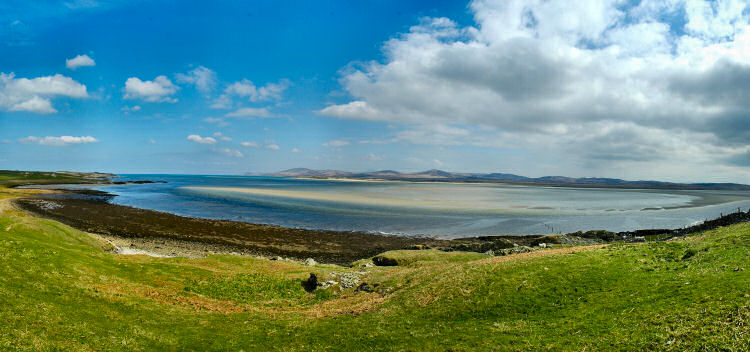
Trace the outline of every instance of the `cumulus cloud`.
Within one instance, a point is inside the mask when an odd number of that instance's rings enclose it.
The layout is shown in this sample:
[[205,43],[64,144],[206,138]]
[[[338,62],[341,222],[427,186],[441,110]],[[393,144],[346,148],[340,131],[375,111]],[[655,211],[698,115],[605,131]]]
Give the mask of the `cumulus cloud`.
[[91,136],[82,136],[78,137],[70,136],[60,136],[58,137],[54,136],[40,137],[30,136],[25,138],[19,139],[19,142],[24,143],[30,143],[42,145],[47,146],[66,146],[76,144],[98,143],[97,139]]
[[166,76],[161,75],[156,77],[153,81],[143,81],[136,77],[131,77],[126,80],[125,85],[125,92],[124,99],[139,99],[148,102],[163,102],[176,103],[178,99],[171,97],[179,88],[170,81]]
[[[324,107],[318,113],[334,117],[397,123],[402,129],[394,140],[451,145],[479,145],[537,150],[544,148],[584,152],[577,157],[625,161],[668,158],[677,163],[696,158],[678,150],[681,146],[701,145],[700,156],[723,156],[715,153],[739,153],[750,145],[750,9],[745,1],[647,0],[629,4],[620,1],[506,0],[474,0],[469,5],[475,24],[464,28],[447,18],[426,18],[405,33],[383,44],[384,60],[349,65],[339,81],[352,100]],[[670,20],[684,15],[685,21]]]
[[200,66],[186,73],[178,73],[175,77],[178,83],[194,85],[200,92],[207,94],[211,92],[217,83],[217,78],[215,72],[203,66]]
[[278,150],[281,148],[276,144],[269,144],[264,147],[267,149],[274,150]]
[[187,140],[195,142],[201,144],[213,144],[217,143],[216,139],[212,137],[202,137],[199,135],[188,135]]
[[58,74],[51,76],[44,76],[31,79],[25,78],[16,78],[14,73],[0,73],[0,109],[11,111],[24,111],[42,114],[49,114],[58,112],[52,105],[51,99],[58,97],[81,98],[87,98],[88,94],[85,85],[77,82],[71,78]]
[[87,55],[79,55],[71,59],[66,59],[66,66],[68,69],[75,70],[80,67],[86,67],[95,66],[95,61]]
[[266,85],[258,87],[251,81],[247,79],[243,79],[229,84],[218,98],[214,100],[212,107],[219,109],[228,109],[232,108],[235,98],[247,99],[252,102],[260,102],[276,100],[280,100],[284,91],[291,85],[289,80],[283,79],[276,83],[267,83]]
[[301,150],[297,148],[292,148],[291,151],[293,153],[297,153],[301,152]]
[[270,112],[268,108],[258,108],[244,107],[246,108],[241,108],[229,113],[224,116],[229,117],[235,117],[256,118],[268,118],[277,117],[272,113]]

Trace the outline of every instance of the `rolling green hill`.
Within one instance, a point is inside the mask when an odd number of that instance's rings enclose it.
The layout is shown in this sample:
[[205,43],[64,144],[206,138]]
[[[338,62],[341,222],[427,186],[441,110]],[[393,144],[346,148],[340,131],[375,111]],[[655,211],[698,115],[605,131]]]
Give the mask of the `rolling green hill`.
[[[246,350],[556,350],[648,350],[671,351],[702,350],[746,351],[750,349],[750,269],[750,226],[747,222],[665,242],[564,247],[501,257],[473,253],[414,250],[383,253],[400,264],[389,267],[369,266],[367,259],[348,267],[329,265],[306,266],[300,263],[233,256],[212,256],[201,259],[130,256],[108,253],[109,245],[92,236],[53,221],[34,217],[13,208],[9,200],[32,191],[0,189],[0,350]],[[337,285],[307,293],[301,284],[313,272],[323,281],[366,283],[373,293]]]

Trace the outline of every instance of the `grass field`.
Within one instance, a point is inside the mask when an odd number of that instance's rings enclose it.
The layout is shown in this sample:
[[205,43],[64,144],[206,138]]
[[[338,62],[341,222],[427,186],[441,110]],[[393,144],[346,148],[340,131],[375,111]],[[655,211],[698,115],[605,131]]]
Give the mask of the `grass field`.
[[[398,260],[399,266],[363,268],[364,260],[350,268],[331,265],[305,266],[299,263],[232,256],[216,256],[200,259],[113,255],[99,239],[53,221],[32,217],[13,208],[8,200],[31,191],[0,189],[0,350],[248,350],[529,350],[648,350],[671,351],[700,350],[750,351],[750,223],[738,224],[672,241],[580,247],[565,247],[502,257],[490,257],[483,254],[426,250],[388,252],[382,255]],[[358,275],[377,291],[371,293],[335,288],[305,292],[300,282],[314,272],[324,281],[346,272]]]
[[105,174],[86,173],[66,172],[50,172],[28,171],[22,171],[0,170],[0,187],[9,187],[32,184],[70,184],[89,183],[102,181]]

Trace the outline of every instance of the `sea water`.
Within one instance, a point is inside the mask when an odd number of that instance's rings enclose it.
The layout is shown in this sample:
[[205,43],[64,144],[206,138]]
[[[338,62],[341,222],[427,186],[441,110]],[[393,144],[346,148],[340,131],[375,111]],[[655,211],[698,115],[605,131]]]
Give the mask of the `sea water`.
[[750,191],[664,190],[554,187],[426,182],[367,182],[240,176],[148,175],[122,175],[120,181],[149,180],[167,182],[163,183],[101,186],[95,188],[115,194],[114,203],[195,217],[232,220],[303,228],[374,232],[401,235],[422,235],[448,238],[500,234],[535,234],[562,233],[600,229],[615,231],[658,228],[677,228],[687,226],[731,212],[750,209]]

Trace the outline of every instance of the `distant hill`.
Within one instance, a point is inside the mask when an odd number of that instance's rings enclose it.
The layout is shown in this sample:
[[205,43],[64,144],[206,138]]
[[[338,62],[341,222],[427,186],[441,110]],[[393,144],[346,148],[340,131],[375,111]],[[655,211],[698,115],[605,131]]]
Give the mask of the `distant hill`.
[[435,169],[411,173],[403,173],[393,170],[385,170],[370,172],[353,172],[334,170],[316,170],[304,168],[295,168],[273,173],[264,176],[281,177],[338,178],[368,180],[391,180],[429,182],[456,182],[479,183],[498,183],[522,185],[585,187],[620,188],[675,189],[732,190],[750,190],[750,185],[733,183],[675,183],[649,180],[629,181],[620,179],[587,177],[583,178],[574,178],[562,176],[548,176],[533,178],[513,174],[501,173],[456,173]]

